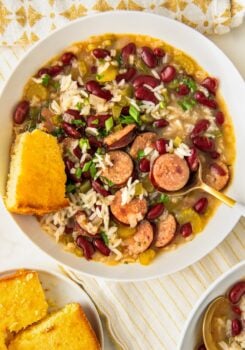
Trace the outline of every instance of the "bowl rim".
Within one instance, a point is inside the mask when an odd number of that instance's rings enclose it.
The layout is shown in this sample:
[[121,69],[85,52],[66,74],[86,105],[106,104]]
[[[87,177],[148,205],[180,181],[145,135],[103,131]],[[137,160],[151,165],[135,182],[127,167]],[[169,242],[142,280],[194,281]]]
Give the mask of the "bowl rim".
[[[139,16],[153,19],[157,17],[166,23],[170,23],[179,29],[185,28],[186,31],[200,39],[219,53],[233,68],[236,73],[236,78],[240,80],[240,82],[244,83],[240,74],[229,58],[209,39],[197,31],[183,23],[177,21],[158,14],[135,11],[107,11],[105,12],[92,14],[82,18],[72,21],[61,27],[56,29],[30,47],[18,63],[6,81],[3,87],[0,95],[0,99],[13,75],[15,75],[21,64],[35,49],[49,38],[56,35],[59,32],[80,22],[88,21],[92,18],[97,17],[103,17],[119,15],[122,16]],[[126,282],[148,280],[171,274],[187,267],[195,263],[208,254],[226,238],[231,231],[227,229],[227,234],[221,236],[210,244],[209,244],[207,248],[196,256],[193,253],[193,256],[186,259],[184,264],[182,263],[181,267],[177,266],[173,268],[170,268],[168,272],[164,271],[152,272],[151,275],[129,277],[124,275],[118,275],[117,277],[111,276],[104,276],[103,272],[93,273],[80,270],[68,263],[64,263],[61,258],[56,258],[35,242],[29,235],[25,233],[17,222],[13,214],[9,213],[11,218],[25,236],[44,253],[56,261],[81,274],[89,276],[94,276],[97,278],[101,278],[105,280],[110,280]],[[241,216],[235,211],[233,213],[233,222],[232,229]],[[102,32],[98,35],[104,34]],[[177,248],[181,250],[181,247]],[[115,266],[110,268],[116,268]],[[103,268],[99,270],[103,271]]]
[[227,279],[234,274],[234,273],[242,268],[245,268],[245,261],[241,261],[225,272],[211,283],[208,287],[205,292],[202,293],[202,294],[192,308],[186,321],[185,322],[184,327],[180,335],[180,339],[177,346],[177,350],[182,350],[182,348],[186,333],[188,332],[188,329],[193,319],[193,318],[200,308],[202,306],[206,303],[206,300],[210,294],[210,293],[214,291],[219,284],[223,281]]

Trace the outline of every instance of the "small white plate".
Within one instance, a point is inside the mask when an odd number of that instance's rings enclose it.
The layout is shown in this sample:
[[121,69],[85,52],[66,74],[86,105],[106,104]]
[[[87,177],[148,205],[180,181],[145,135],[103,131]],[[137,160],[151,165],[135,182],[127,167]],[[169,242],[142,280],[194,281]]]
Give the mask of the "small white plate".
[[224,295],[230,287],[238,281],[245,278],[245,260],[235,266],[220,277],[211,285],[199,300],[194,307],[186,322],[183,330],[181,334],[180,340],[178,345],[177,350],[194,350],[196,347],[200,338],[203,317],[206,309],[210,302],[216,298],[216,297]]
[[[90,299],[88,295],[75,283],[62,275],[55,272],[50,272],[43,270],[37,269],[35,268],[30,270],[37,271],[43,288],[44,289],[46,298],[52,306],[49,307],[49,311],[55,311],[63,307],[67,304],[72,302],[79,303],[82,307],[101,345],[101,349],[104,350],[104,342],[103,331],[101,321],[98,313],[93,303]],[[5,271],[0,273],[0,277],[11,274],[15,273],[17,269]],[[28,271],[31,268],[27,268]]]

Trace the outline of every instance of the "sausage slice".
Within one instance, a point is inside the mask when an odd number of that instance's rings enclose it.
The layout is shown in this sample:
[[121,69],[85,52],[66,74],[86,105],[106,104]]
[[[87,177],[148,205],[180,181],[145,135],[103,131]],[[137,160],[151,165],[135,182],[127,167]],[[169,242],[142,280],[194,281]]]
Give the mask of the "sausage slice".
[[101,175],[112,182],[115,186],[121,186],[125,184],[132,174],[133,172],[133,162],[130,156],[126,153],[122,151],[116,150],[118,151],[114,151],[108,152],[108,153],[110,157],[110,161],[114,164],[111,166],[109,166],[102,170],[102,174]]
[[89,220],[86,214],[82,211],[78,211],[75,216],[75,223],[79,225],[78,226],[77,228],[80,233],[83,232],[84,235],[88,234],[91,235],[96,235],[99,231],[100,227],[102,223],[102,219],[97,217],[91,223]]
[[156,141],[157,137],[157,136],[155,133],[151,132],[145,132],[147,133],[143,133],[137,136],[134,141],[129,152],[129,153],[133,159],[136,159],[140,150],[144,150],[147,147],[154,147],[154,142]]
[[155,161],[152,168],[151,179],[154,185],[161,190],[170,191],[175,191],[179,190],[185,186],[188,181],[190,173],[189,168],[186,161],[174,154],[163,154],[158,157]]
[[122,243],[125,247],[125,252],[130,255],[135,256],[143,252],[148,249],[148,248],[151,244],[153,240],[153,230],[152,226],[148,221],[144,220],[145,221],[141,221],[137,227],[136,232],[133,236],[127,239]]
[[175,235],[176,229],[176,221],[173,215],[172,214],[168,214],[168,215],[165,219],[161,220],[158,221],[157,226],[157,232],[156,237],[155,246],[160,248],[165,246],[171,242]]
[[[110,147],[117,142],[118,142],[125,137],[135,129],[136,125],[134,124],[129,124],[122,129],[111,134],[104,138],[104,143],[108,146]],[[120,148],[119,146],[118,148]]]
[[111,212],[116,219],[120,222],[124,224],[129,225],[134,228],[140,220],[141,221],[144,217],[147,211],[147,201],[144,199],[135,198],[133,199],[128,203],[124,205],[123,206],[121,202],[122,200],[122,196],[121,191],[117,191],[113,200],[110,206]]
[[210,186],[219,191],[223,189],[227,184],[230,178],[229,170],[226,164],[220,161],[214,163],[210,165],[209,170],[205,177],[205,182]]

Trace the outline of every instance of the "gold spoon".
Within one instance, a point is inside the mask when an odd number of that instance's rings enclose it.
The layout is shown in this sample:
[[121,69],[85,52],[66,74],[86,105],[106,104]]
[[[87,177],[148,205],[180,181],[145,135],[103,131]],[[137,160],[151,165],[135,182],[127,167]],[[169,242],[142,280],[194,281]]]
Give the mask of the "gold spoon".
[[204,316],[202,330],[203,336],[203,340],[205,345],[208,350],[220,350],[220,346],[219,348],[217,344],[225,339],[225,329],[221,329],[216,319],[218,318],[222,318],[226,321],[229,317],[229,313],[231,312],[230,308],[230,304],[228,299],[222,296],[223,297],[218,297],[211,302],[208,307],[206,311]]
[[179,196],[184,195],[198,189],[200,189],[210,194],[221,201],[222,202],[231,207],[232,207],[236,206],[245,216],[245,208],[242,204],[238,203],[233,199],[229,197],[223,193],[216,190],[210,186],[205,183],[202,179],[202,167],[200,162],[199,167],[191,184],[188,185],[178,191],[170,192],[172,191],[164,191],[170,196]]

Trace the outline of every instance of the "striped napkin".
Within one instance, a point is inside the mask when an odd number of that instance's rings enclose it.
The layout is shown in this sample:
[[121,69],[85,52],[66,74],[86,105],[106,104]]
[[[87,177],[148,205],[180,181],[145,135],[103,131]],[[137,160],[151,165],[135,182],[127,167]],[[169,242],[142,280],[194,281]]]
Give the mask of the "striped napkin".
[[116,348],[123,350],[173,350],[177,349],[177,345],[184,323],[196,301],[212,282],[223,273],[239,262],[245,259],[245,246],[244,242],[245,220],[243,217],[227,238],[214,250],[208,255],[194,265],[172,275],[147,282],[127,283],[108,282],[101,279],[88,278],[68,270],[69,276],[83,286],[85,290],[91,297],[100,311],[107,318],[108,329],[116,344]]

